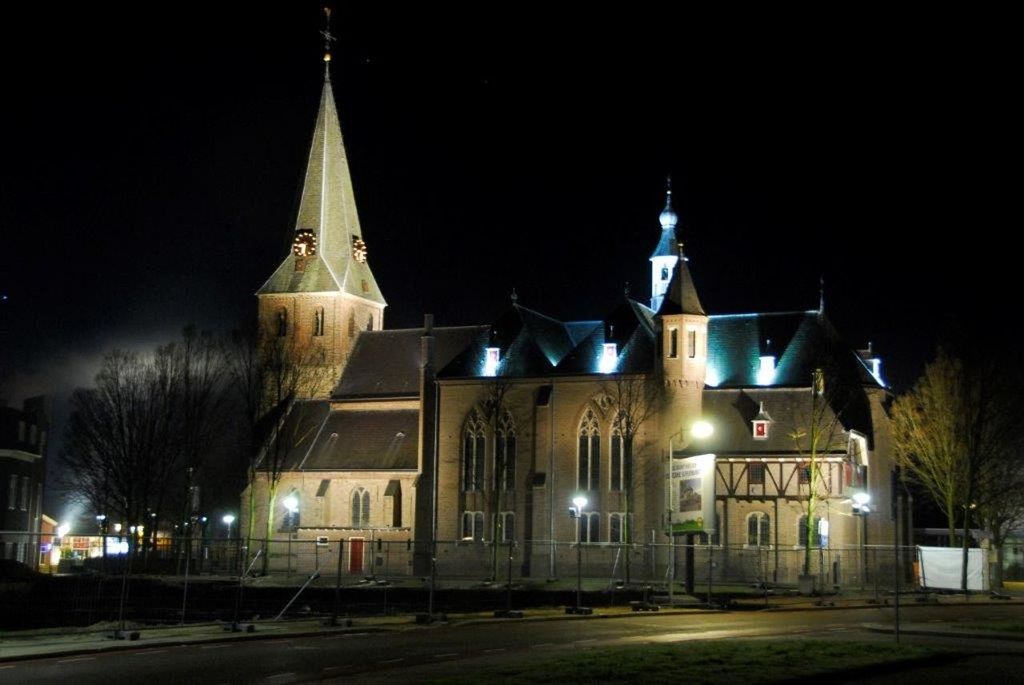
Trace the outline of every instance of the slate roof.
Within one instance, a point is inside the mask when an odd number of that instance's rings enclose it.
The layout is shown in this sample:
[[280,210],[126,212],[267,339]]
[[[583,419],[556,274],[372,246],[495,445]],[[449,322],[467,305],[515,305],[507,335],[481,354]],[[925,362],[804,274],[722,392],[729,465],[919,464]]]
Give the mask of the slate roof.
[[658,313],[662,315],[684,314],[707,315],[700,301],[688,267],[688,261],[679,247],[680,255],[673,272],[672,277]]
[[330,411],[318,427],[316,437],[305,451],[296,452],[288,464],[288,469],[305,471],[322,470],[415,470],[418,465],[418,409],[359,411],[342,410]]
[[[399,397],[419,397],[422,328],[377,331],[366,331],[359,333],[346,367],[332,395],[333,399],[361,399]],[[460,352],[480,338],[486,339],[489,326],[465,326],[461,327],[436,327],[431,330],[435,340],[435,368],[442,369]]]
[[575,348],[577,340],[585,340],[587,335],[600,327],[601,322],[575,322],[567,324],[517,304],[513,304],[491,326],[439,372],[439,377],[477,377],[483,375],[483,362],[487,347],[499,347],[502,351],[502,359],[496,374],[503,377],[533,377],[549,375],[559,362]]
[[[714,431],[711,437],[699,440],[693,438],[678,454],[714,453],[719,456],[745,456],[752,455],[775,456],[798,456],[809,453],[809,435],[796,442],[791,434],[799,428],[808,433],[812,408],[810,388],[795,389],[706,389],[703,394],[702,417],[713,425]],[[838,410],[839,422],[831,433],[831,452],[846,453],[848,435],[843,432],[853,428],[866,435],[871,435],[871,426],[863,423],[861,417],[830,404],[825,409],[825,414],[820,423],[823,429],[831,424]],[[753,440],[751,421],[757,417],[761,402],[772,420],[768,440]]]
[[857,354],[843,342],[826,318],[813,311],[709,316],[708,376],[707,383],[713,387],[758,387],[759,356],[769,354],[776,357],[776,372],[771,386],[805,387],[810,385],[813,369],[824,368],[827,375],[853,385],[881,387]]
[[648,373],[654,371],[655,351],[654,324],[651,309],[630,299],[624,299],[606,318],[602,325],[598,325],[591,334],[579,343],[554,370],[556,374],[591,374],[602,373],[599,366],[604,343],[616,343],[618,358],[615,367],[609,372],[621,374]]
[[297,292],[343,292],[381,304],[385,302],[367,261],[360,262],[353,258],[352,239],[362,236],[347,158],[330,80],[327,78],[324,84],[294,230],[311,229],[317,234],[317,255],[308,259],[304,271],[295,271],[295,256],[289,253],[264,285],[259,289],[258,294]]

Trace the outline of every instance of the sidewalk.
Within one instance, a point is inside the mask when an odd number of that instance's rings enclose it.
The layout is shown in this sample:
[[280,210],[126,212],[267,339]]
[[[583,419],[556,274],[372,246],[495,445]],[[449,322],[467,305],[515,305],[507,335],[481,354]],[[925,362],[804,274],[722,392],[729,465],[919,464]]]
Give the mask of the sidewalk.
[[[414,615],[352,618],[348,627],[328,627],[322,617],[277,621],[265,620],[241,624],[241,632],[231,632],[225,623],[209,623],[168,626],[144,626],[128,623],[126,633],[139,633],[138,640],[112,638],[118,626],[115,622],[78,629],[45,630],[0,634],[0,662],[49,657],[82,655],[110,651],[140,649],[155,646],[267,639],[340,633],[386,632],[400,630],[430,629],[416,624]],[[709,610],[691,597],[689,602],[672,608],[662,607],[658,613],[634,612],[629,606],[595,607],[591,616],[566,615],[563,608],[544,608],[524,609],[524,619],[495,619],[492,612],[448,615],[447,622],[453,624],[509,621],[583,620],[705,613]],[[768,596],[768,611],[806,611],[839,610],[882,606],[870,597],[828,597]],[[929,605],[1024,605],[1024,597],[1005,600],[974,597],[966,601],[959,595],[929,597]],[[915,625],[908,620],[904,632],[921,630],[925,634],[952,634],[958,636],[977,636],[978,632]],[[745,598],[730,605],[733,610],[764,610],[764,598]],[[1024,641],[1024,635],[1020,634],[982,633],[992,638]],[[908,608],[920,604],[908,596],[901,603]],[[886,630],[886,626],[871,626],[871,630]],[[252,625],[254,632],[245,632]]]

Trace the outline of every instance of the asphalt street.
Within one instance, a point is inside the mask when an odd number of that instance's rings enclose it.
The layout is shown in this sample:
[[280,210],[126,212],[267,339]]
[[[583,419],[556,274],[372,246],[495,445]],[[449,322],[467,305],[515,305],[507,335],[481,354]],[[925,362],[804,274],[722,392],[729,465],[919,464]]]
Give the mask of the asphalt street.
[[[892,608],[873,607],[860,609],[643,615],[620,618],[466,623],[404,629],[391,632],[351,633],[319,636],[157,647],[89,655],[57,657],[0,664],[0,682],[23,683],[167,683],[285,683],[357,678],[360,682],[389,681],[468,672],[485,664],[557,653],[562,650],[589,650],[614,645],[744,637],[755,638],[799,634],[839,639],[893,640],[892,634],[870,631],[869,627],[892,626]],[[902,613],[907,624],[940,626],[968,620],[1020,617],[1021,606],[987,606],[910,606]],[[1002,642],[994,640],[953,640],[956,647],[991,651],[1024,657],[1024,642]],[[908,642],[934,641],[951,644],[947,638],[903,637]],[[938,679],[929,682],[956,682]]]

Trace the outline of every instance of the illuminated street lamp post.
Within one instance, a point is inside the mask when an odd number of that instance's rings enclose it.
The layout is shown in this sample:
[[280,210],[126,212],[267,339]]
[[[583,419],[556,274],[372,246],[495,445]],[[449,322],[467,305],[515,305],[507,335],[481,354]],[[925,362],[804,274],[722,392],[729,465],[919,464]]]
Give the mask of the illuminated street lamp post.
[[582,562],[582,536],[581,521],[583,514],[583,510],[588,501],[586,497],[582,495],[578,495],[572,499],[574,506],[569,509],[570,517],[576,520],[577,552],[577,590],[575,607],[565,609],[566,613],[577,614],[591,614],[592,610],[581,606]]
[[292,539],[294,535],[294,519],[295,515],[298,511],[299,507],[298,498],[293,494],[291,494],[282,501],[289,514],[288,548],[287,556],[288,560],[287,572],[290,577],[291,573],[292,555],[291,549],[292,547]]
[[231,538],[231,528],[234,521],[236,517],[231,514],[226,514],[222,517],[222,521],[227,527],[227,539],[230,540]]
[[858,528],[860,563],[861,590],[863,590],[865,581],[867,565],[866,558],[867,517],[870,512],[870,494],[866,491],[860,490],[852,494],[852,509],[854,516],[861,519]]
[[[674,439],[681,431],[675,435],[670,436],[666,468],[666,523],[669,539],[668,580],[668,593],[669,605],[672,606],[674,601],[675,555],[673,516],[674,511],[673,500],[673,475]],[[687,533],[686,559],[687,563],[686,591],[692,593],[694,589],[694,533]],[[699,440],[705,440],[714,434],[714,426],[706,420],[698,420],[692,424],[690,431],[692,438]]]

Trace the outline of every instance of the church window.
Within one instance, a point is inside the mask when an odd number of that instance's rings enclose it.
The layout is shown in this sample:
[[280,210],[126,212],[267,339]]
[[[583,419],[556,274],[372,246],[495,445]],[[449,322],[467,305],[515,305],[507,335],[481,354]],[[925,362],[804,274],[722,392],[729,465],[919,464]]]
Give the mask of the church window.
[[358,488],[353,492],[351,501],[352,523],[353,528],[364,528],[370,526],[370,495],[364,488]]
[[499,513],[499,530],[498,537],[501,542],[512,542],[515,538],[515,517],[514,512],[508,511]]
[[678,328],[673,327],[669,329],[668,352],[668,358],[678,358]]
[[616,512],[609,515],[609,542],[614,543],[627,543],[632,537],[633,517],[632,513]]
[[631,472],[632,468],[630,451],[625,437],[620,429],[622,419],[620,414],[615,423],[611,438],[610,452],[611,462],[610,489],[614,491],[627,490],[631,483]]
[[499,423],[496,438],[496,451],[494,468],[496,487],[508,491],[515,490],[516,456],[517,445],[515,428],[511,414],[507,412]]
[[763,512],[753,512],[747,516],[747,545],[752,546],[763,547],[770,546],[771,526],[770,518],[768,514]]
[[669,278],[669,268],[663,266],[661,269],[661,280],[666,282]]
[[29,502],[30,478],[27,476],[23,476],[21,480],[21,490],[20,509],[25,512],[28,508]]
[[283,307],[278,310],[277,321],[277,332],[279,337],[286,337],[288,330],[288,319],[287,310]]
[[578,541],[584,542],[595,543],[600,542],[600,514],[597,512],[583,512],[578,519]]
[[696,330],[690,328],[687,333],[688,357],[692,359],[696,357]]
[[475,511],[464,511],[462,517],[462,540],[482,541],[484,532],[484,517],[483,512]]
[[324,336],[324,307],[316,307],[314,314],[313,329],[313,336]]
[[463,470],[462,487],[463,491],[483,491],[484,479],[484,463],[486,447],[486,432],[484,424],[478,415],[474,412],[468,421],[464,436],[463,451]]
[[599,488],[600,466],[600,429],[598,421],[592,409],[588,409],[580,424],[578,446],[578,475],[577,488],[581,490],[589,490],[594,491]]
[[[798,518],[797,525],[798,530],[797,541],[797,547],[806,547],[808,540],[807,515],[802,515]],[[811,539],[811,547],[816,548],[820,547],[820,534],[822,518],[816,516],[812,518]]]
[[16,508],[16,501],[18,490],[18,475],[11,475],[9,480],[8,509],[12,510]]

